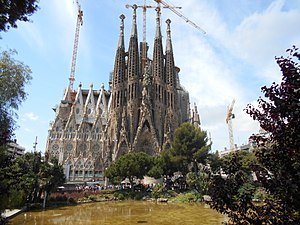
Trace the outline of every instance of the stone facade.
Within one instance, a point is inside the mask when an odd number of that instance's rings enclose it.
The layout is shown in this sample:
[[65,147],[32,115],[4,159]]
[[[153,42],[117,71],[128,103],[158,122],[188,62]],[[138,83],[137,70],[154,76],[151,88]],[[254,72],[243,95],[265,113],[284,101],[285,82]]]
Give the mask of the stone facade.
[[159,154],[164,148],[170,146],[173,139],[174,130],[183,122],[190,121],[197,125],[201,123],[196,107],[190,112],[189,94],[181,85],[179,79],[180,70],[175,64],[172,47],[170,25],[171,21],[167,19],[167,33],[165,54],[163,50],[159,10],[157,10],[156,25],[156,32],[153,49],[153,59],[147,58],[147,52],[148,46],[146,42],[141,42],[139,51],[136,18],[136,9],[133,9],[133,21],[128,50],[125,50],[124,39],[124,22],[125,16],[121,14],[120,32],[115,59],[115,64],[107,91],[102,84],[100,90],[94,90],[92,84],[87,91],[79,85],[78,91],[67,89],[63,99],[55,109],[56,115],[55,120],[50,125],[46,149],[48,156],[58,158],[60,163],[65,166],[67,181],[74,181],[103,180],[103,173],[105,169],[113,161],[117,159],[123,154],[140,151],[153,155]]

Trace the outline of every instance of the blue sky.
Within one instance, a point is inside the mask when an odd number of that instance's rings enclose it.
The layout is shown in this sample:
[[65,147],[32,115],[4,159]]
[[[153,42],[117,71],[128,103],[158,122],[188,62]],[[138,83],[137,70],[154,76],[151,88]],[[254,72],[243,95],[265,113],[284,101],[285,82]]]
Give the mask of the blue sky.
[[[299,29],[300,13],[300,1],[296,0],[193,0],[186,1],[173,0],[168,0],[167,3],[183,7],[179,11],[207,32],[206,36],[166,8],[162,10],[162,33],[165,37],[166,25],[164,21],[168,18],[172,19],[171,28],[172,41],[176,64],[181,69],[180,76],[181,82],[190,93],[191,107],[196,102],[201,119],[202,128],[211,134],[213,145],[213,150],[222,150],[229,145],[227,124],[225,122],[227,107],[235,97],[236,101],[234,109],[236,117],[233,121],[234,139],[238,145],[245,143],[251,134],[258,132],[259,127],[243,110],[248,103],[256,103],[257,98],[261,95],[260,88],[265,85],[269,86],[274,81],[280,81],[280,71],[274,59],[275,56],[285,55],[285,50],[293,45],[300,46],[300,33]],[[64,90],[68,85],[68,79],[70,72],[77,11],[73,0],[52,0],[50,1],[40,1],[40,9],[31,17],[32,23],[18,23],[18,29],[11,29],[7,32],[1,34],[0,46],[2,50],[12,48],[18,51],[16,58],[29,66],[32,70],[33,79],[31,85],[27,86],[28,97],[19,110],[18,128],[15,132],[18,143],[25,147],[27,151],[32,150],[36,135],[38,138],[37,150],[45,151],[47,135],[50,121],[54,120],[55,114],[52,108],[61,100]],[[132,4],[143,5],[144,0],[117,0],[103,1],[81,0],[81,6],[84,12],[84,21],[80,34],[74,87],[78,88],[80,81],[86,89],[92,82],[95,88],[99,88],[103,82],[107,89],[108,77],[113,68],[119,30],[119,14],[125,14],[125,43],[127,48],[131,28],[132,14],[132,9],[125,8],[125,4]],[[149,56],[152,52],[155,23],[155,12],[152,8],[147,13],[147,40],[150,46]],[[142,11],[138,9],[138,24],[139,40],[142,40]],[[156,5],[154,0],[146,0],[147,5]]]

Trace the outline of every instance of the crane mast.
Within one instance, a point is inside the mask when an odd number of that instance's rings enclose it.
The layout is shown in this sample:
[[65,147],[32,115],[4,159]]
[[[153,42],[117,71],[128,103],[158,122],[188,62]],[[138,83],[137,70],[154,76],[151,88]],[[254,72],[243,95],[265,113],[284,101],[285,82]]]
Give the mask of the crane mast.
[[147,8],[156,8],[156,6],[154,6],[146,5],[146,1],[144,0],[144,5],[135,5],[137,4],[132,5],[126,4],[126,8],[130,8],[130,7],[134,9],[138,8],[142,8],[143,10],[143,42],[146,42],[146,14]]
[[171,6],[162,0],[153,0],[159,4],[161,3],[165,8],[169,8],[169,9],[188,23],[194,27],[199,30],[204,34],[206,34],[206,32],[196,24],[190,20],[181,13],[176,10],[175,7]]
[[233,151],[235,148],[234,143],[233,132],[232,123],[232,119],[236,118],[235,117],[235,115],[233,113],[233,108],[235,101],[235,100],[234,98],[230,106],[228,106],[226,121],[227,125],[228,123],[229,140],[230,147],[230,151]]
[[[144,0],[144,4],[142,5],[135,5],[137,4],[132,5],[126,4],[126,8],[129,8],[130,7],[134,9],[135,8],[142,8],[143,10],[143,42],[146,42],[146,16],[147,8],[155,8],[155,9],[159,6],[156,6],[146,5],[146,0]],[[183,7],[169,6],[164,6],[164,8],[173,8],[171,9],[176,8],[180,9]]]
[[135,11],[138,8],[142,8],[143,10],[143,41],[141,43],[141,58],[142,60],[141,71],[144,71],[145,66],[146,68],[147,60],[147,50],[146,33],[146,14],[147,8],[157,8],[154,6],[146,5],[146,0],[144,0],[144,5],[135,5],[137,4],[132,5],[126,4],[126,8],[132,7]]
[[[142,5],[135,5],[137,4],[132,5],[126,4],[126,8],[132,8],[135,10],[138,8],[142,8],[143,10],[143,40],[141,43],[141,60],[142,58],[141,67],[141,71],[144,71],[145,68],[147,63],[147,50],[148,48],[146,38],[146,20],[147,22],[146,13],[148,8],[153,8],[158,9],[156,8],[160,7],[158,3],[158,6],[146,5],[146,0],[144,0],[144,4]],[[176,8],[181,9],[181,7],[169,6],[165,6],[162,8]]]
[[78,0],[76,0],[76,3],[78,11],[77,18],[75,34],[74,44],[73,49],[72,60],[71,71],[69,79],[69,90],[72,91],[73,91],[73,86],[75,79],[75,72],[77,55],[78,43],[79,38],[80,28],[83,24],[83,12],[79,3]]

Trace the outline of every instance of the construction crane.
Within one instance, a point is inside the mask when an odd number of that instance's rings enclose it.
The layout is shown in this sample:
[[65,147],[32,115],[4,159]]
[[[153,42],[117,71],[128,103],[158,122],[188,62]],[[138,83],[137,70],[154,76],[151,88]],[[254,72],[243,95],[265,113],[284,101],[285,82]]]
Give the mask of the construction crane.
[[76,26],[75,35],[75,37],[73,49],[72,60],[71,71],[69,79],[69,91],[72,91],[73,93],[73,86],[75,79],[75,71],[77,54],[78,44],[80,29],[80,28],[83,24],[83,12],[79,3],[78,0],[76,0],[77,10],[78,10]]
[[36,135],[35,142],[33,144],[34,153],[38,152],[37,151],[37,148],[36,147],[38,143],[37,142],[37,137]]
[[232,119],[236,118],[235,117],[235,115],[233,113],[233,108],[235,101],[235,99],[233,99],[232,103],[228,107],[226,121],[227,125],[228,123],[229,140],[230,147],[230,151],[233,151],[235,148],[234,143],[233,132],[232,123]]
[[135,5],[137,4],[132,5],[126,4],[126,8],[130,8],[130,7],[134,9],[138,8],[142,8],[143,10],[143,42],[146,42],[146,14],[147,8],[156,8],[156,6],[154,6],[146,5],[146,0],[144,0],[144,5]]
[[[142,64],[142,71],[144,71],[145,66],[146,68],[147,60],[147,48],[148,50],[146,39],[146,13],[148,8],[153,8],[157,9],[158,6],[146,5],[146,0],[144,0],[144,4],[142,5],[135,5],[137,4],[132,5],[126,4],[126,8],[132,8],[135,10],[138,8],[142,8],[143,10],[143,40],[141,44],[141,48]],[[181,9],[181,7],[170,6],[166,7],[166,6],[162,8],[171,8],[169,7]]]
[[[126,8],[130,8],[130,7],[134,9],[138,8],[142,8],[143,10],[143,42],[146,42],[146,14],[147,8],[155,8],[156,10],[157,6],[146,5],[146,0],[144,0],[144,5],[135,5],[137,4],[132,5],[126,4]],[[168,6],[164,6],[164,8],[176,8],[180,9],[183,7]]]
[[175,9],[175,7],[171,6],[164,1],[162,0],[153,0],[159,4],[161,3],[165,8],[169,8],[169,9],[188,23],[194,27],[199,30],[204,34],[206,34],[206,32],[201,28],[197,25],[182,14]]

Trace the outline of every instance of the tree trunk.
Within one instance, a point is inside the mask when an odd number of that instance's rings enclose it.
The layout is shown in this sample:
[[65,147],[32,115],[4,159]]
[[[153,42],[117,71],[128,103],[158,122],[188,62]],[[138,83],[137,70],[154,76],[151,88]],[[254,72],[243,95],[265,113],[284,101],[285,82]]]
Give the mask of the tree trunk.
[[48,193],[45,189],[44,195],[43,204],[43,209],[47,208],[46,207],[46,204]]
[[131,177],[129,178],[131,189],[132,190],[134,190],[133,179],[133,177]]

